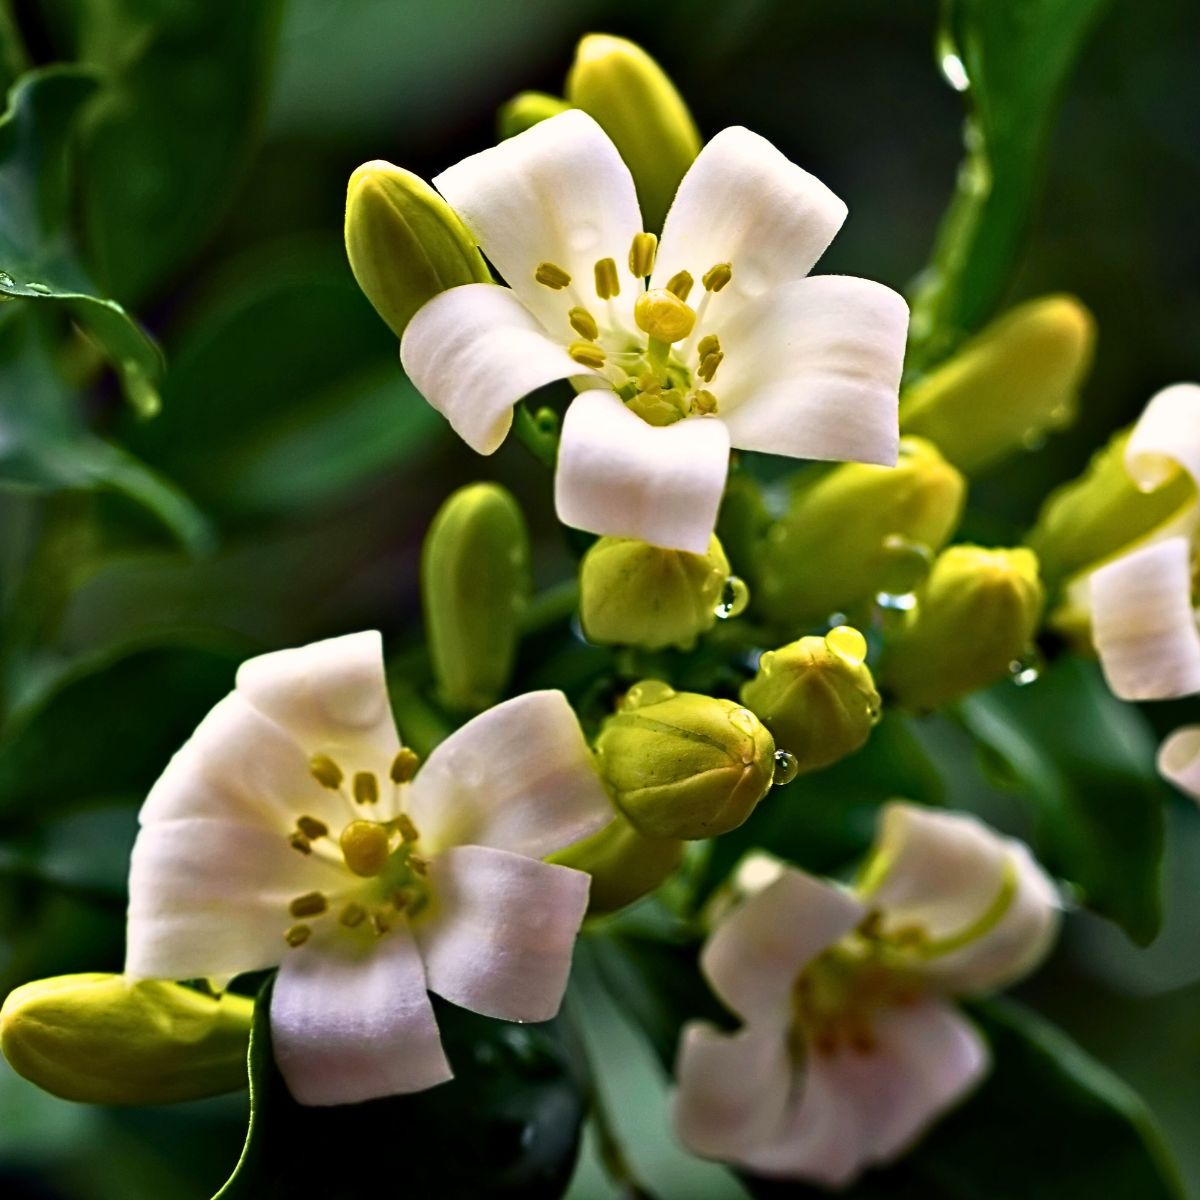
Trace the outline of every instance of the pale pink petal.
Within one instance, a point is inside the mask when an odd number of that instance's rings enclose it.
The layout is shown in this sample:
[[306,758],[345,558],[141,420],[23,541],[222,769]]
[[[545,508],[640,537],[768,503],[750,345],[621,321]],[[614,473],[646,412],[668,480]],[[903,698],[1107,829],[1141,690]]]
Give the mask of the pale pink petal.
[[1163,776],[1181,790],[1200,801],[1200,726],[1194,725],[1176,730],[1163,742],[1158,755],[1158,769]]
[[1126,447],[1125,460],[1129,471],[1142,490],[1153,490],[1165,483],[1180,469],[1186,471],[1200,488],[1200,384],[1185,383],[1169,386],[1153,396],[1134,427]]

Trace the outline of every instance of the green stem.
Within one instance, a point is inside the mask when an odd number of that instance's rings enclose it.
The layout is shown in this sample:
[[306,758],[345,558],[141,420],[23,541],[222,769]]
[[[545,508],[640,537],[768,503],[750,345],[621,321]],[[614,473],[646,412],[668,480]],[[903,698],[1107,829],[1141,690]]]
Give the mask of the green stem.
[[559,440],[557,432],[551,432],[540,427],[529,407],[523,402],[515,406],[513,432],[539,462],[552,471],[555,467]]
[[522,636],[528,636],[540,632],[547,627],[568,620],[575,611],[579,602],[579,588],[577,580],[572,578],[556,584],[534,596],[525,612],[521,624]]

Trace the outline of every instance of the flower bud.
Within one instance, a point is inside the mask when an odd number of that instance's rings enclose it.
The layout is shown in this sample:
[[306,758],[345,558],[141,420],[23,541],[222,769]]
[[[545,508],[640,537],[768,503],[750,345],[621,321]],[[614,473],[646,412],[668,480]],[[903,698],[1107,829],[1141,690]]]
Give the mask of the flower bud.
[[988,326],[957,353],[907,391],[901,402],[902,432],[931,439],[951,463],[970,475],[1051,431],[1060,429],[1074,421],[1080,387],[1091,365],[1095,338],[1093,317],[1075,297],[1056,294],[1020,305]]
[[1026,548],[990,550],[969,545],[955,545],[940,554],[926,581],[916,592],[914,607],[905,613],[886,645],[882,681],[899,703],[916,710],[929,710],[950,702],[1008,675],[1028,650],[1038,625],[1044,599],[1036,555]]
[[530,546],[526,523],[514,498],[504,488],[488,482],[462,487],[446,500],[429,527],[421,555],[421,584],[426,630],[438,698],[448,709],[465,712],[481,711],[499,699],[510,677],[519,637],[519,624],[531,592]]
[[348,183],[345,222],[345,242],[351,267],[359,286],[398,338],[415,312],[436,294],[462,284],[491,281],[491,274],[476,244],[456,214],[434,190],[420,178],[389,163],[377,159],[356,168]]
[[612,140],[633,175],[646,229],[659,231],[681,179],[700,151],[700,136],[687,106],[665,72],[643,49],[628,40],[594,33],[581,39],[566,83],[566,100],[594,118]]
[[720,835],[743,823],[772,785],[775,747],[770,733],[752,712],[731,701],[690,693],[676,693],[665,684],[651,680],[635,685],[627,694],[620,710],[606,720],[596,744],[597,760],[617,806],[639,833],[654,838],[696,839]]
[[674,645],[688,650],[700,634],[711,628],[731,570],[718,539],[712,536],[705,556],[661,548],[630,538],[602,537],[587,551],[580,566],[580,612],[584,633],[591,642],[657,649]]
[[862,747],[880,716],[880,698],[865,660],[868,646],[859,631],[844,625],[829,632],[825,637],[809,636],[761,656],[756,676],[741,688],[741,701],[755,713],[770,731],[778,747],[793,754],[801,771],[811,771],[830,765]]
[[770,529],[758,563],[755,598],[759,611],[778,628],[791,631],[818,623],[836,611],[853,615],[866,608],[878,592],[908,593],[919,580],[933,554],[944,545],[958,524],[965,497],[965,480],[928,441],[909,437],[901,441],[899,461],[894,468],[852,463],[838,465],[797,488],[785,515]]
[[637,831],[625,816],[618,814],[609,824],[594,834],[550,857],[549,862],[585,871],[592,876],[588,909],[590,916],[618,910],[652,892],[678,868],[683,856],[684,843],[677,839],[648,837]]
[[116,974],[76,974],[34,981],[11,991],[0,1011],[0,1048],[14,1070],[46,1091],[66,1100],[112,1105],[162,1104],[195,1099],[240,1089],[246,1084],[248,1038],[254,1009],[253,1000],[228,993],[216,998],[174,983],[148,980],[135,982]]
[[496,116],[499,138],[504,140],[526,131],[543,120],[568,110],[571,106],[562,98],[535,91],[527,91],[518,94],[503,105]]

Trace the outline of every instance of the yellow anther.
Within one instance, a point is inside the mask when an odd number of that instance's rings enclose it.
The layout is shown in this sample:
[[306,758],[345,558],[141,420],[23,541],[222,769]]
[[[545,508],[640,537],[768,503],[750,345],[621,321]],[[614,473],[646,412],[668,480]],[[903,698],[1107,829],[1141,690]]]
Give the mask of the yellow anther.
[[322,786],[334,790],[340,788],[344,777],[342,770],[332,758],[322,754],[311,757],[309,765],[310,773]]
[[719,338],[714,334],[710,334],[700,339],[697,345],[697,351],[701,360],[709,355],[720,351],[720,345]]
[[643,232],[635,235],[632,242],[629,257],[629,269],[636,278],[644,278],[650,275],[653,269],[656,253],[658,239],[655,234],[648,232]]
[[410,844],[416,842],[419,836],[417,828],[410,817],[406,814],[401,814],[396,820],[395,824],[404,842]]
[[542,261],[536,268],[534,275],[536,281],[554,290],[560,290],[568,286],[572,280],[569,273],[555,263]]
[[298,832],[291,835],[289,841],[292,848],[305,855],[311,854],[312,850],[309,840],[303,833]]
[[375,775],[369,772],[357,772],[353,779],[352,790],[355,801],[361,804],[373,804],[378,801],[379,793],[378,781]]
[[663,385],[661,381],[654,376],[647,373],[639,377],[637,384],[638,391],[643,394],[650,395],[657,395],[663,391]]
[[296,918],[320,915],[326,911],[328,906],[325,896],[320,892],[311,892],[295,898],[289,905],[289,914]]
[[712,392],[703,389],[695,391],[692,395],[692,411],[704,415],[710,415],[716,413],[718,408],[718,402],[716,397]]
[[409,855],[407,860],[408,864],[415,873],[420,876],[426,876],[428,871],[428,860],[416,855]]
[[307,840],[316,840],[327,835],[329,831],[325,823],[315,818],[308,816],[301,816],[296,823],[301,835]]
[[706,382],[711,382],[718,368],[724,357],[723,353],[718,351],[704,357],[701,361],[698,371],[699,376]]
[[390,836],[385,827],[373,821],[355,820],[348,824],[342,832],[339,841],[342,854],[348,868],[354,873],[362,877],[370,877],[379,874],[388,859],[390,851]]
[[695,312],[674,293],[665,289],[651,289],[638,298],[634,312],[635,321],[639,328],[653,338],[665,343],[671,343],[681,340],[690,334],[695,324]]
[[376,910],[372,912],[370,917],[373,930],[377,936],[383,936],[391,931],[392,925],[391,921],[386,913],[380,910]]
[[619,295],[620,289],[619,279],[615,260],[610,257],[596,261],[594,269],[596,292],[600,299],[607,300]]
[[398,912],[403,912],[413,901],[413,894],[409,889],[400,888],[391,896],[391,902],[394,909]]
[[399,750],[392,762],[390,770],[390,777],[393,783],[400,784],[409,782],[415,777],[421,761],[419,754],[407,747]]
[[681,300],[686,302],[694,285],[694,278],[687,270],[681,270],[671,277],[666,285],[666,289],[677,296]]
[[594,342],[599,335],[599,329],[597,323],[590,313],[584,307],[574,307],[569,310],[568,316],[571,326],[581,337]]
[[719,292],[730,280],[732,276],[732,268],[730,263],[719,263],[709,269],[702,278],[702,282],[706,291]]
[[366,918],[368,911],[360,904],[352,901],[344,907],[339,917],[339,921],[344,927],[354,928],[361,924]]
[[289,946],[294,948],[302,945],[310,939],[312,932],[311,927],[305,924],[298,924],[291,927],[285,932],[284,937],[286,942]]
[[568,351],[570,357],[582,365],[592,368],[597,369],[603,366],[605,362],[605,354],[602,348],[593,343],[585,341],[576,341],[569,346]]

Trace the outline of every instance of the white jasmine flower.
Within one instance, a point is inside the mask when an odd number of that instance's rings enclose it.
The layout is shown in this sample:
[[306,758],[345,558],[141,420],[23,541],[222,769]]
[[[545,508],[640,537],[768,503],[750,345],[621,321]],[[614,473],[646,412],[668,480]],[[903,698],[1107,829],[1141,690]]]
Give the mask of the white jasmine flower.
[[561,692],[547,691],[520,696],[477,716],[436,748],[424,765],[400,744],[390,711],[379,634],[365,632],[254,658],[240,667],[235,690],[213,709],[168,766],[144,803],[131,866],[126,973],[135,978],[212,978],[222,985],[237,974],[279,965],[269,1013],[277,1062],[294,1097],[304,1104],[334,1104],[422,1090],[451,1078],[427,991],[486,1015],[520,1021],[546,1021],[559,1007],[590,884],[587,874],[539,861],[611,820],[611,808],[577,721]]
[[739,1165],[760,1174],[842,1187],[868,1167],[895,1159],[948,1107],[963,1097],[987,1072],[988,1050],[975,1029],[949,999],[1002,987],[1028,972],[1044,957],[1058,929],[1057,891],[1021,843],[1001,837],[973,817],[894,803],[883,810],[878,844],[858,886],[851,892],[788,867],[764,876],[771,881],[718,924],[702,951],[701,966],[718,996],[744,1023],[731,1035],[699,1021],[684,1028],[678,1059],[674,1118],[680,1138],[694,1153]]
[[433,180],[509,287],[472,283],[439,294],[418,311],[402,336],[401,359],[414,384],[475,450],[491,454],[508,434],[516,401],[547,383],[568,377],[582,390],[565,414],[556,480],[557,515],[567,525],[700,554],[706,550],[726,478],[730,446],[797,457],[895,464],[898,444],[897,396],[907,327],[907,306],[899,295],[878,283],[844,276],[806,277],[845,219],[846,207],[832,192],[760,137],[742,128],[725,129],[702,150],[678,189],[659,244],[643,228],[632,177],[612,143],[590,116],[573,109],[461,162]]

